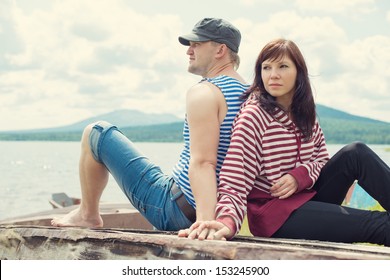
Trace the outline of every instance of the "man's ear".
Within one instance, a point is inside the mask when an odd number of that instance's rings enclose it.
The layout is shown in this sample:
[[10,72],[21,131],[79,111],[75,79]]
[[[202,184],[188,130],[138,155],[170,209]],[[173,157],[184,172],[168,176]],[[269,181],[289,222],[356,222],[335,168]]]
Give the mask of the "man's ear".
[[219,45],[217,53],[218,54],[222,56],[226,51],[227,50],[227,46],[224,44],[220,44],[222,45]]
[[219,52],[222,53],[226,51],[227,51],[227,46],[225,44],[221,44],[220,47]]

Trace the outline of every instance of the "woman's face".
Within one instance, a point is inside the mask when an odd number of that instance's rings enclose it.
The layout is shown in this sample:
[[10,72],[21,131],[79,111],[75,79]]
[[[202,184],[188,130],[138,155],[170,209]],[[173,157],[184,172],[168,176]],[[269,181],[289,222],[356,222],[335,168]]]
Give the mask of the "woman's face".
[[287,110],[291,104],[295,91],[295,86],[297,75],[297,69],[293,61],[289,57],[285,56],[280,59],[274,61],[268,60],[263,61],[262,66],[262,79],[264,86],[266,90],[271,96],[275,97],[277,102],[282,105]]

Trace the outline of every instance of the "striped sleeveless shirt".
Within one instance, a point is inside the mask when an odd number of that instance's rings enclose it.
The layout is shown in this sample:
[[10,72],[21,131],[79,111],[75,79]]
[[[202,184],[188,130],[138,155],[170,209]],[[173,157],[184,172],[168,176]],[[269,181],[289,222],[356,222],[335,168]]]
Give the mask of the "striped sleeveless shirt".
[[[224,96],[228,107],[227,113],[220,127],[220,140],[217,153],[217,164],[216,168],[217,182],[219,181],[219,173],[224,159],[230,143],[233,122],[239,110],[243,100],[239,98],[245,90],[248,89],[249,85],[243,84],[237,80],[231,77],[222,75],[214,78],[206,78],[201,80],[200,82],[207,81],[213,84],[219,88]],[[190,157],[190,140],[189,129],[187,119],[185,119],[183,131],[184,143],[184,147],[182,151],[178,162],[173,169],[173,178],[178,187],[182,190],[188,202],[195,208],[195,202],[190,185],[188,174],[188,170]]]

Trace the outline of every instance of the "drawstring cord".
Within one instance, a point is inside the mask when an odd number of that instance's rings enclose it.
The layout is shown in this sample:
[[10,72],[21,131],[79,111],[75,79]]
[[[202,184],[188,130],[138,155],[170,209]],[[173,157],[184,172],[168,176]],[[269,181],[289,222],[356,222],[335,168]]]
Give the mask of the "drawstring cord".
[[[301,152],[300,154],[301,148],[301,139],[299,131],[298,131],[294,128],[295,137],[297,145],[297,158],[295,163],[295,167],[296,167],[298,162],[300,163],[304,163],[303,162],[301,158]],[[295,124],[294,126],[295,127]]]

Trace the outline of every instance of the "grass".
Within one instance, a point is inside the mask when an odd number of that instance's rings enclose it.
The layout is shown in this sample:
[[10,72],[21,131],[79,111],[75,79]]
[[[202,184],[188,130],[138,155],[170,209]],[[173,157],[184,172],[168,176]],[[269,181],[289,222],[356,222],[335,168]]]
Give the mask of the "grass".
[[245,236],[253,236],[250,231],[249,229],[247,217],[245,216],[241,229],[238,234],[238,235]]
[[377,202],[374,206],[367,208],[367,210],[376,211],[385,211],[385,209]]

